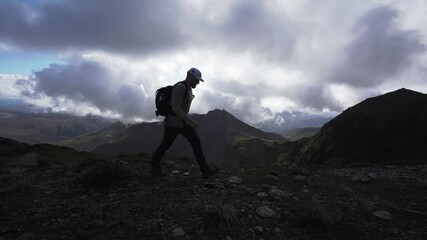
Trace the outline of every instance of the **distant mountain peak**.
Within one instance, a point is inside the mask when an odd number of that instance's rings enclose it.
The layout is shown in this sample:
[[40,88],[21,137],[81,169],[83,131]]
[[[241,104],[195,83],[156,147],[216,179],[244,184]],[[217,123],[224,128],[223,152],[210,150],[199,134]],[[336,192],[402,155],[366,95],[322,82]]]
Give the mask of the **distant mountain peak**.
[[[247,124],[235,117],[225,110],[215,109],[205,114],[193,114],[194,119],[201,124],[197,130],[200,137],[206,159],[218,165],[239,165],[249,161],[256,162],[270,162],[275,159],[266,156],[262,157],[256,154],[265,153],[269,148],[263,148],[266,142],[282,142],[288,140],[277,134],[262,131]],[[141,123],[133,127],[122,129],[121,134],[116,134],[117,138],[107,143],[101,143],[92,151],[102,155],[111,156],[141,152],[151,153],[155,151],[162,139],[163,128],[160,124],[156,123]],[[191,147],[184,138],[178,138],[168,152],[168,156],[187,156],[192,157],[193,153]],[[240,156],[241,152],[229,150],[236,148],[235,139],[244,140],[254,140],[246,144],[252,144],[250,149],[251,153],[242,160]],[[226,155],[232,151],[232,156]],[[251,152],[257,150],[257,152]]]
[[415,106],[422,107],[425,101],[427,95],[419,92],[404,88],[402,88],[391,92],[385,93],[385,94],[373,97],[368,98],[345,111],[346,112],[351,109],[359,109],[359,111],[363,111],[375,113],[381,112],[394,111],[400,111],[405,109],[409,107],[414,108]]
[[217,122],[226,122],[230,124],[230,123],[234,125],[236,124],[239,125],[248,125],[227,111],[223,109],[222,110],[218,109],[215,109],[210,111],[206,114],[202,115],[199,116],[203,116],[204,119],[212,123]]
[[225,110],[223,109],[213,109],[215,110],[208,111],[206,115],[233,115],[231,114]]
[[208,111],[208,113],[211,113],[222,112],[220,113],[224,112],[228,112],[226,110],[222,109],[217,109],[216,107],[216,109]]
[[412,90],[410,89],[402,88],[400,89],[399,89],[395,91],[384,94],[386,95],[424,95],[423,93]]
[[399,89],[393,92],[397,92],[395,93],[400,92],[412,92],[419,93],[410,89],[402,88],[400,89]]

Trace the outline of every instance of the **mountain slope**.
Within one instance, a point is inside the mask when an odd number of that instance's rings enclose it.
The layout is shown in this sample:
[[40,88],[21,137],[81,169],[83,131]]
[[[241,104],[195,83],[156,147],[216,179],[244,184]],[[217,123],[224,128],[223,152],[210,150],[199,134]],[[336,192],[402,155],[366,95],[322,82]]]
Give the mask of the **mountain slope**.
[[111,124],[111,121],[100,117],[92,116],[81,117],[55,113],[25,113],[7,110],[0,110],[0,135],[1,137],[13,139],[17,141],[31,144],[40,143],[56,143],[67,139],[99,130]]
[[99,145],[116,141],[125,137],[126,135],[126,130],[127,126],[121,122],[117,122],[109,126],[98,131],[83,135],[60,142],[59,141],[59,145],[71,147],[77,149],[81,151],[90,151]]
[[318,134],[311,138],[301,140],[292,145],[286,152],[284,161],[301,165],[314,164],[329,164],[370,163],[401,161],[405,162],[412,161],[427,161],[427,95],[406,89],[402,89],[368,99],[348,109],[325,125]]
[[0,169],[4,169],[6,166],[15,169],[22,167],[34,167],[36,166],[41,167],[55,165],[67,167],[75,166],[88,159],[97,158],[95,155],[87,152],[80,152],[71,148],[58,146],[47,144],[39,144],[31,145],[14,141],[10,139],[0,137]]
[[286,131],[284,131],[281,135],[286,138],[290,139],[294,141],[304,138],[309,137],[311,137],[315,135],[319,132],[320,128],[315,128],[309,127],[311,128],[297,128]]
[[[270,141],[285,141],[285,139],[279,135],[272,133],[267,133],[250,126],[239,120],[224,110],[214,110],[202,115],[198,114],[193,115],[194,119],[200,123],[201,127],[197,130],[201,140],[203,149],[208,162],[216,164],[220,166],[234,166],[243,163],[248,164],[265,162],[266,163],[273,161],[274,159],[267,159],[260,154],[269,150]],[[126,129],[125,137],[114,142],[101,145],[95,148],[92,152],[107,156],[114,156],[120,154],[127,154],[140,152],[153,153],[160,144],[163,132],[163,127],[161,123],[156,122],[154,123],[144,123],[133,125]],[[178,136],[173,146],[169,150],[167,154],[171,156],[186,156],[193,157],[191,146],[182,136]],[[242,160],[240,155],[228,156],[233,149],[241,149],[245,156]],[[261,147],[256,151],[250,147],[255,139],[266,148]]]

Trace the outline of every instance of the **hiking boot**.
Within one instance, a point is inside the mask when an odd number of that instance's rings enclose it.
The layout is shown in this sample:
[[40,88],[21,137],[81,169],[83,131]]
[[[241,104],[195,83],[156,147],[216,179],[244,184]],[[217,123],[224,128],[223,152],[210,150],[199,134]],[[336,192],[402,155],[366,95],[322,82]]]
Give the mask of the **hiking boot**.
[[161,168],[160,166],[152,166],[151,169],[150,173],[151,177],[165,177],[165,174],[162,173]]
[[209,178],[211,176],[216,174],[216,172],[217,174],[219,170],[217,169],[213,169],[209,168],[207,169],[202,172],[203,178]]

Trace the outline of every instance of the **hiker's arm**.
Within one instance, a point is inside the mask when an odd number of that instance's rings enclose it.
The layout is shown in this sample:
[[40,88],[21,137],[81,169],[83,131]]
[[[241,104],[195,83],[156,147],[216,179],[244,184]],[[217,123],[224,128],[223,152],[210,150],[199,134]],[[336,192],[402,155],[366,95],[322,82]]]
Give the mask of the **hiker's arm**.
[[[182,119],[193,128],[197,128],[200,126],[199,123],[194,120],[185,113],[180,107],[182,100],[183,97],[178,96],[174,96],[175,91],[172,95],[171,101],[172,109],[175,114]],[[183,93],[181,88],[177,91],[177,95],[179,95],[183,96],[184,95],[184,91]],[[183,86],[183,90],[186,91],[185,86]],[[175,86],[179,88],[182,86]]]
[[172,109],[176,115],[182,119],[193,128],[197,128],[200,126],[199,123],[187,115],[180,107],[181,101],[183,100],[172,98]]

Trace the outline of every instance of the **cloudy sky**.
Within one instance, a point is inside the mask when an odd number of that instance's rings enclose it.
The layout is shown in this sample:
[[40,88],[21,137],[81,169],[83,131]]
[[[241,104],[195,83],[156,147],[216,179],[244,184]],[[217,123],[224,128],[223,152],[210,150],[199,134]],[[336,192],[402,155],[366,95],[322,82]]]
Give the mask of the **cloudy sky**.
[[366,98],[405,87],[423,93],[427,91],[427,2],[423,0],[383,0],[379,1],[359,0],[301,0],[297,1],[271,0],[266,1],[256,0],[151,0],[0,0],[0,100],[15,99],[43,108],[82,115],[90,113],[127,119],[154,120],[154,94],[157,88],[183,80],[189,67],[199,67],[205,80],[193,91],[196,96],[192,108],[193,113],[204,113],[215,108],[224,109],[249,123],[272,118],[284,111],[298,111],[313,115],[338,113]]

